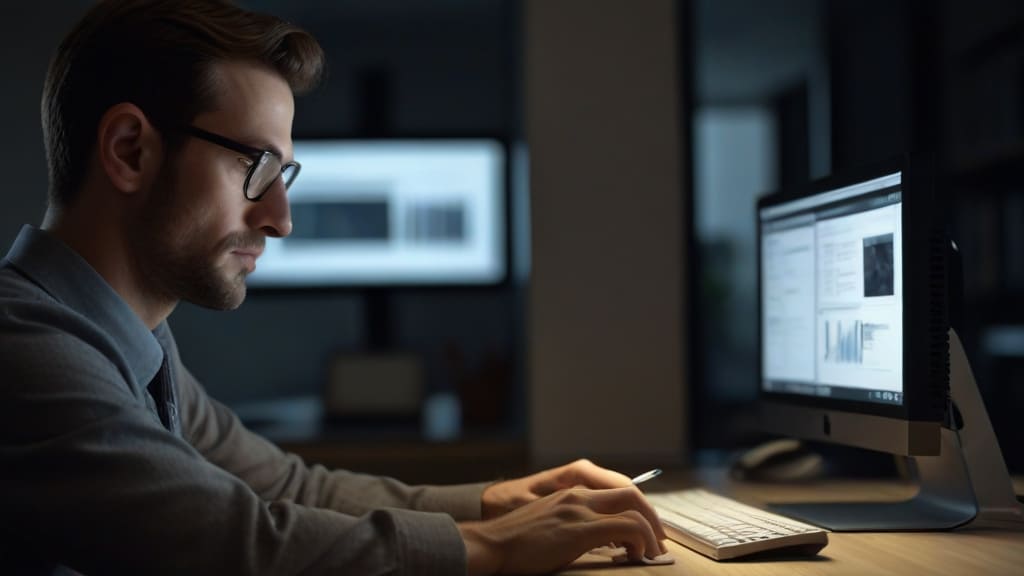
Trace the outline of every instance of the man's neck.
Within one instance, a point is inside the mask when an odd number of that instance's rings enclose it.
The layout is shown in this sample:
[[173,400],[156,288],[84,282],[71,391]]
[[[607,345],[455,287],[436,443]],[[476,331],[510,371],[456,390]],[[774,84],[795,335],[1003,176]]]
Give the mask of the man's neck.
[[153,329],[169,316],[177,304],[177,300],[153,296],[146,288],[145,284],[138,274],[132,245],[124,235],[123,229],[118,225],[100,218],[91,218],[87,215],[82,215],[73,210],[56,210],[51,207],[47,213],[41,228],[58,238],[87,261],[124,300],[148,328]]

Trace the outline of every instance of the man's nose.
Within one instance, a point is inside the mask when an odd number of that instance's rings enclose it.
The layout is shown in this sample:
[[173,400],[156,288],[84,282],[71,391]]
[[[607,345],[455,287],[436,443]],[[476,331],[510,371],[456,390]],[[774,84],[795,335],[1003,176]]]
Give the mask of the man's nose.
[[289,202],[283,181],[279,177],[260,200],[254,203],[249,210],[248,222],[251,228],[260,229],[269,237],[279,238],[288,236],[292,232],[293,226],[291,218]]

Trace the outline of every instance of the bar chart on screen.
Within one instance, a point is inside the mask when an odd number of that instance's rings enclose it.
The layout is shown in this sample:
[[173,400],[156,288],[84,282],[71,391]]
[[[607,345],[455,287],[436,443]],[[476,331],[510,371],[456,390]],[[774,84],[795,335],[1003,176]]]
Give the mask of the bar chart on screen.
[[842,320],[825,320],[825,362],[848,364],[863,364],[863,323],[859,320],[847,321],[845,327]]

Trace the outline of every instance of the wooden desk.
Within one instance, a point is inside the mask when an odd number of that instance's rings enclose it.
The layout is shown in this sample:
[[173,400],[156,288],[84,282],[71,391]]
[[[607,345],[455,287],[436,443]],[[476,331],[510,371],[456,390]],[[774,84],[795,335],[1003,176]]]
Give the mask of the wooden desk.
[[[716,562],[671,541],[667,543],[677,562],[672,566],[612,566],[608,559],[586,555],[562,573],[576,576],[590,574],[603,576],[744,575],[877,575],[882,574],[905,575],[929,574],[956,576],[991,575],[1018,575],[1024,573],[1024,530],[965,530],[950,532],[912,533],[830,533],[828,546],[817,556],[805,559],[763,560]],[[802,485],[759,485],[728,482],[719,470],[701,474],[675,475],[665,480],[652,481],[644,490],[653,492],[687,486],[703,485],[742,501],[756,504],[791,501],[843,501],[905,499],[913,493],[913,487],[896,482],[874,481],[841,482],[835,481]],[[1018,493],[1024,487],[1018,479]]]

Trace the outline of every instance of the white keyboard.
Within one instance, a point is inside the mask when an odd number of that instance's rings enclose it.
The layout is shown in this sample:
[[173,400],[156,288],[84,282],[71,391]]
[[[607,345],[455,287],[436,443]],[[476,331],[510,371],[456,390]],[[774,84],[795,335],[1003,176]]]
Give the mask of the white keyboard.
[[773,551],[780,554],[808,556],[815,554],[828,544],[828,532],[824,529],[759,509],[701,489],[688,489],[674,492],[647,494],[647,499],[656,509],[670,539],[716,560],[726,560],[760,552]]

